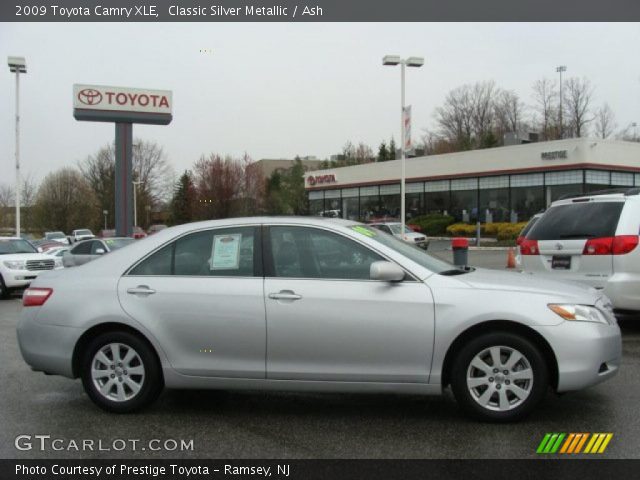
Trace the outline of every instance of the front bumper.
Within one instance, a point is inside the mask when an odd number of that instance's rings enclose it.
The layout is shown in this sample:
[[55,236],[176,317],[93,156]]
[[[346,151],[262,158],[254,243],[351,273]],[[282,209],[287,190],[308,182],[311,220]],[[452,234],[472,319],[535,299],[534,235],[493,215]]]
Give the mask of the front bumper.
[[621,364],[622,346],[620,330],[617,324],[609,325],[591,322],[571,321],[565,321],[555,326],[534,327],[550,344],[555,354],[558,365],[558,379],[557,392],[579,390],[600,383],[616,375]]
[[72,359],[74,348],[83,330],[79,328],[46,324],[37,320],[38,313],[41,309],[37,307],[24,307],[17,328],[18,343],[22,355],[26,363],[31,366],[33,370],[40,371],[50,374],[62,375],[68,377],[73,378]]
[[29,286],[31,282],[37,278],[39,271],[17,270],[10,270],[6,269],[8,270],[4,270],[2,275],[6,287],[10,289],[14,289],[25,288]]

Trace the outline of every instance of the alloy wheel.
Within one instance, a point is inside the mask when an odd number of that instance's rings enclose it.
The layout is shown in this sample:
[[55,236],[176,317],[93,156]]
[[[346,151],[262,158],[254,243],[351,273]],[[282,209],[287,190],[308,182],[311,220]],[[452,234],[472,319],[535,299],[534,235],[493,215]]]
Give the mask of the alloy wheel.
[[91,377],[97,390],[102,396],[111,401],[122,402],[130,400],[136,396],[141,390],[145,380],[145,369],[140,355],[131,346],[121,343],[109,343],[100,348],[95,354],[91,363]]

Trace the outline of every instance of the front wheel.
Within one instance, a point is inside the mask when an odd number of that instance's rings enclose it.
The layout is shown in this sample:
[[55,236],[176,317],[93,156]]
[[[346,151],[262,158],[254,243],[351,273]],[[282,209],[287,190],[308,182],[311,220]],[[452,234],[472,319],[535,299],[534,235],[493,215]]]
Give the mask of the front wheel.
[[127,332],[108,332],[98,335],[85,349],[82,361],[82,380],[85,391],[94,403],[105,410],[117,413],[128,413],[148,405],[156,399],[163,387],[162,375],[159,363],[150,346],[137,336]]
[[496,332],[482,335],[470,341],[461,348],[454,360],[451,378],[451,386],[456,399],[465,412],[481,420],[501,422],[516,421],[527,415],[544,398],[548,385],[548,370],[544,357],[536,345],[521,335],[505,332]]

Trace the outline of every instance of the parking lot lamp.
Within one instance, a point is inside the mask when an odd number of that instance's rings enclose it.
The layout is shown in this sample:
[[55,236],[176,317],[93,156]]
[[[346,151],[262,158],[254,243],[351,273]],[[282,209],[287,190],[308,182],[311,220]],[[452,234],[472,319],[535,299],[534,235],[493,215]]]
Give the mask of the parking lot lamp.
[[559,119],[560,139],[564,138],[563,131],[563,117],[562,119],[563,111],[563,94],[562,73],[567,71],[567,66],[559,66],[556,68],[556,72],[559,73],[560,78],[559,89],[559,100],[560,104],[559,111]]
[[108,210],[103,210],[104,220],[104,230],[107,230],[107,224]]
[[21,233],[20,218],[21,190],[20,159],[19,152],[19,125],[20,121],[19,108],[19,83],[20,73],[26,74],[26,63],[24,57],[9,56],[8,59],[8,65],[11,72],[16,74],[15,113],[15,154],[16,176],[16,236],[20,237]]
[[404,239],[405,232],[405,218],[406,214],[405,193],[406,167],[405,154],[405,126],[404,122],[405,102],[405,66],[419,68],[424,65],[424,59],[421,57],[410,57],[403,59],[396,55],[387,55],[383,57],[383,66],[401,66],[401,154],[401,206],[400,212],[401,220],[401,234]]
[[134,227],[138,226],[137,221],[137,203],[136,205],[137,186],[145,182],[141,181],[132,181],[133,185],[133,200],[134,220]]

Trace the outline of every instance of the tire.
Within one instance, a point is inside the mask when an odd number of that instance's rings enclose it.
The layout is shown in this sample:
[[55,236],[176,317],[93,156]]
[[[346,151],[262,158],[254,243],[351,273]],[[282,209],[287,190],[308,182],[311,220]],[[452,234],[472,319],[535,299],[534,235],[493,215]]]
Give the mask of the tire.
[[[546,394],[549,378],[548,367],[542,354],[538,347],[524,336],[507,332],[495,332],[484,334],[469,341],[458,351],[451,370],[451,385],[454,396],[462,409],[469,415],[482,421],[501,422],[508,422],[520,420],[530,413]],[[499,365],[493,365],[493,358],[499,356]]]
[[163,388],[163,379],[160,366],[154,351],[146,342],[136,335],[121,330],[100,334],[87,345],[81,357],[81,376],[85,391],[94,403],[104,410],[115,413],[129,413],[150,405],[158,396]]

